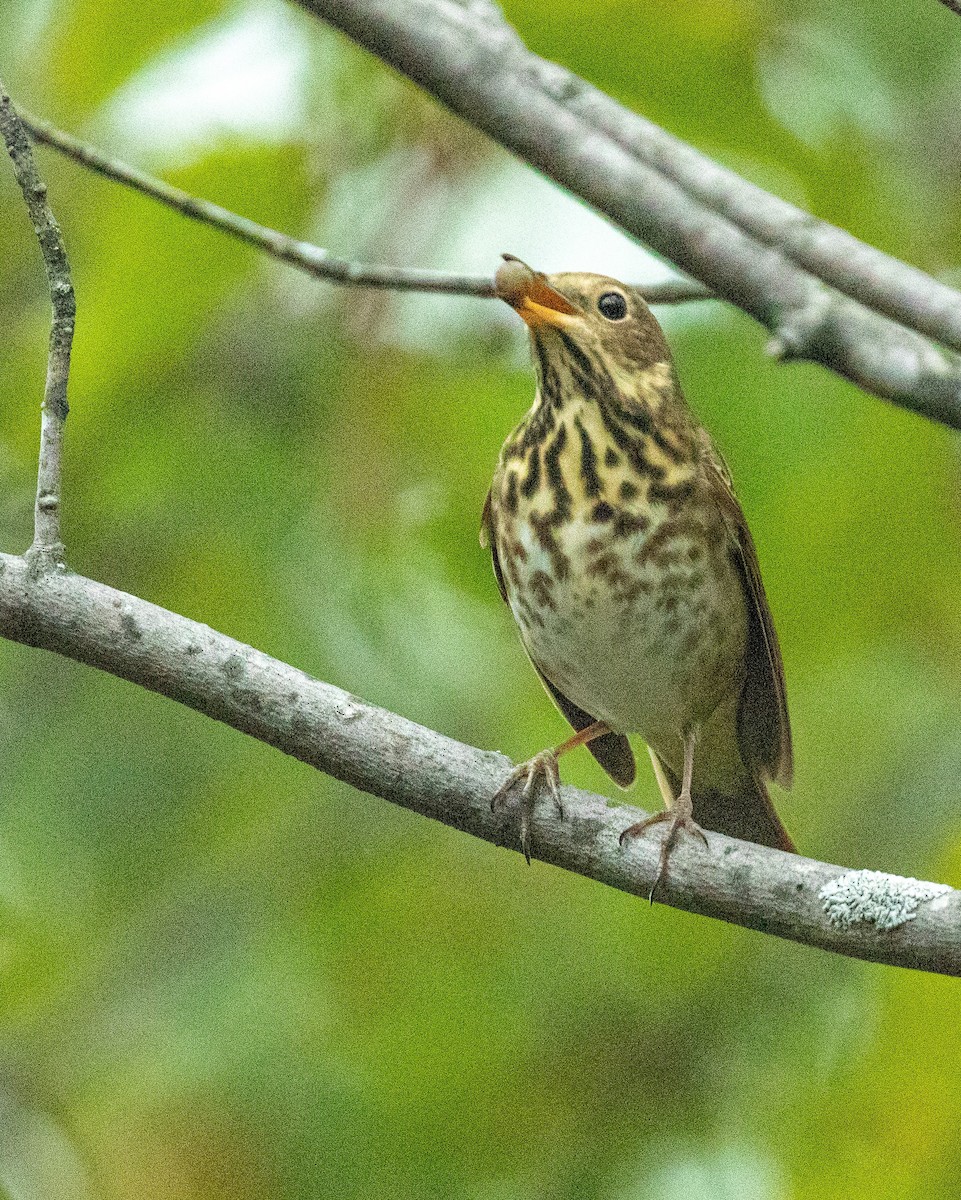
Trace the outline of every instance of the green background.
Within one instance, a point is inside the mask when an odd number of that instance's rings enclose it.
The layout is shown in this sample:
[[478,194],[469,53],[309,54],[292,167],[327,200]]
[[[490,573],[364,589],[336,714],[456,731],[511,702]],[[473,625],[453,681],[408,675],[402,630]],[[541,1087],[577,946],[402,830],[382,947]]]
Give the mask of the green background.
[[[643,903],[455,833],[342,786],[178,705],[46,653],[0,644],[0,1192],[9,1200],[195,1200],[224,1197],[678,1198],[956,1197],[961,1189],[961,1025],[957,982],[849,961]],[[488,300],[394,297],[321,285],[41,150],[38,154],[73,262],[79,309],[66,462],[65,536],[72,568],[186,614],[447,734],[521,758],[563,736],[563,725],[529,670],[477,539],[479,512],[501,441],[528,405],[533,385],[520,330]],[[766,333],[733,310],[714,304],[664,314],[688,395],[728,458],[755,536],[785,656],[798,778],[777,804],[802,850],[813,857],[961,884],[961,502],[956,435],[892,408],[811,365],[776,366],[762,355]],[[481,202],[508,158],[321,24],[277,2],[225,7],[213,0],[7,0],[0,8],[0,74],[22,105],[199,194],[345,255],[419,266],[492,268],[530,213],[503,191]],[[932,0],[907,5],[623,0],[511,0],[506,11],[528,42],[753,179],[925,270],[951,278],[961,257],[960,21]],[[28,544],[48,315],[39,257],[8,168],[0,166],[0,547],[16,553]],[[222,69],[201,54],[241,27],[254,69],[281,48],[298,63],[288,103],[227,121],[129,117],[144,91]],[[591,269],[577,236],[555,248],[548,269]],[[566,763],[567,780],[611,793],[586,753]],[[631,798],[652,807],[657,793],[644,772]]]

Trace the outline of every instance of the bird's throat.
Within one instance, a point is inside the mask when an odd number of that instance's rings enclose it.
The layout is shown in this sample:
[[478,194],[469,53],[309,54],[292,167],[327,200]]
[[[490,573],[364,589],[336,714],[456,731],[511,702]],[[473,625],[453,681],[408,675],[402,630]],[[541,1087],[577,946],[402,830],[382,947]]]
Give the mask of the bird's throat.
[[620,379],[607,363],[601,369],[589,355],[552,337],[565,352],[557,353],[554,345],[535,339],[538,387],[534,404],[501,451],[500,500],[509,513],[522,509],[559,522],[575,515],[603,521],[644,511],[648,505],[684,499],[695,482],[698,454],[694,425],[679,393],[671,366],[663,362]]

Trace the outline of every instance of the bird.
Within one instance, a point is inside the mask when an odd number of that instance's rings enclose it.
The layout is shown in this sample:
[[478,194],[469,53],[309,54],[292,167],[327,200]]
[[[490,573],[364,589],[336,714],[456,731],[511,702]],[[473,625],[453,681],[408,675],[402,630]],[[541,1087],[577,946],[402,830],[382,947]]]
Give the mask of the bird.
[[623,830],[621,847],[654,826],[666,824],[651,898],[665,875],[673,848],[683,830],[708,846],[704,828],[792,852],[794,845],[770,801],[768,783],[791,787],[793,755],[781,652],[761,578],[756,550],[725,463],[685,399],[664,333],[637,289],[603,275],[573,272],[545,275],[506,253],[495,277],[495,293],[521,317],[529,332],[537,383],[532,407],[503,444],[481,519],[481,544],[489,548],[498,587],[517,624],[525,651],[547,691],[575,733],[514,768],[490,801],[500,810],[520,786],[520,845],[529,863],[535,802],[545,788],[562,817],[558,759],[583,744],[618,786],[628,788],[635,781],[636,765],[628,733],[645,741],[665,808]]

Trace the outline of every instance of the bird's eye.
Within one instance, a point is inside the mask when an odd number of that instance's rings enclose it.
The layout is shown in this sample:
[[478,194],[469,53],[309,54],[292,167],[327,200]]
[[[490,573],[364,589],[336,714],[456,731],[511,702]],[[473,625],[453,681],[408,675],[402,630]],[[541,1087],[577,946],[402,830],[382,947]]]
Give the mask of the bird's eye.
[[616,321],[623,319],[627,314],[627,303],[625,298],[621,293],[611,291],[601,295],[597,303],[598,310],[607,320]]

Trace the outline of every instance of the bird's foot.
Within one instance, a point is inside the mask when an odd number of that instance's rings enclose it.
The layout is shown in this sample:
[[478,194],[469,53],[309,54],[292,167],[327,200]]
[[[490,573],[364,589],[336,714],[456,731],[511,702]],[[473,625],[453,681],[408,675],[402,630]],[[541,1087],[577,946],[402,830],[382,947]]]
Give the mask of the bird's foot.
[[686,794],[682,791],[675,801],[671,808],[658,812],[627,828],[620,834],[619,843],[623,848],[625,842],[639,835],[651,826],[665,822],[671,823],[662,843],[658,871],[648,897],[651,904],[658,887],[665,877],[669,859],[679,834],[682,829],[701,840],[707,849],[708,843],[704,830],[693,820],[693,808],[690,793]]
[[561,819],[565,817],[560,795],[560,786],[557,751],[547,748],[513,769],[508,777],[491,799],[491,810],[496,811],[505,805],[509,794],[517,783],[523,781],[520,808],[520,846],[529,865],[531,860],[530,849],[530,831],[539,784],[543,781]]

